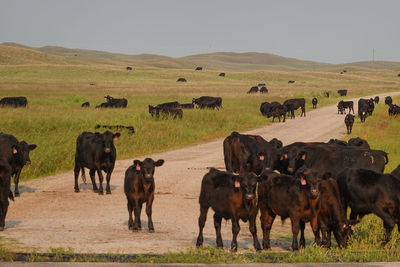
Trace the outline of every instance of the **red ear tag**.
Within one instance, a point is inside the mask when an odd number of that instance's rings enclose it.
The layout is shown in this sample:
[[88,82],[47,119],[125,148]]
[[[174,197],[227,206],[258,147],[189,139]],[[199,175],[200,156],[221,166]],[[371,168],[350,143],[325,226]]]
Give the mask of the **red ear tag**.
[[235,180],[234,184],[235,188],[240,188],[240,182],[237,180]]
[[286,160],[288,157],[288,155],[286,154],[284,156]]
[[303,185],[303,186],[307,184],[306,179],[305,180],[303,176],[301,176],[300,179],[301,185]]
[[354,230],[354,225],[351,225],[350,227],[353,232]]
[[136,165],[136,171],[140,171],[141,169],[140,165]]
[[18,152],[16,148],[13,148],[13,149],[12,153],[14,154],[18,154],[16,153]]
[[117,141],[119,139],[118,136],[116,136],[112,139],[115,141]]
[[306,158],[306,154],[303,154],[301,158],[303,160],[307,159]]
[[262,155],[260,155],[259,158],[262,162],[264,160],[264,156]]

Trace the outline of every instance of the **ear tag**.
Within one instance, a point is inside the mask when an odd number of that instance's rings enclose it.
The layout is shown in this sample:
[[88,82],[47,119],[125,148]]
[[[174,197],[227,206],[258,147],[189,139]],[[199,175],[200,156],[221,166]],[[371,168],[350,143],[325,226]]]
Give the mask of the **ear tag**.
[[351,225],[350,227],[353,232],[354,230],[354,225]]
[[307,159],[306,158],[306,154],[303,154],[301,158],[303,160]]
[[136,171],[140,172],[141,169],[140,165],[136,165]]
[[303,176],[301,176],[300,179],[301,185],[303,185],[303,186],[307,184],[306,179],[305,180]]
[[13,148],[13,149],[12,153],[15,154],[19,153],[18,152],[16,148]]
[[260,161],[263,161],[264,160],[264,156],[262,155],[259,156]]
[[285,153],[284,158],[287,159],[288,157],[287,153],[286,155]]
[[115,141],[117,141],[119,139],[118,136],[114,136],[113,139]]
[[237,180],[235,180],[234,184],[235,188],[240,188],[240,182]]

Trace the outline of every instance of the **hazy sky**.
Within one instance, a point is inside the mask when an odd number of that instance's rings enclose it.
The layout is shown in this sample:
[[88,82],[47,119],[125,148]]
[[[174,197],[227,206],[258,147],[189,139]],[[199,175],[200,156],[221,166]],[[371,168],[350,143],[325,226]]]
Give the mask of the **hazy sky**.
[[287,57],[332,63],[342,63],[372,60],[372,49],[375,48],[375,60],[400,61],[400,0],[394,0],[243,0],[128,0],[68,0],[64,1],[52,0],[0,0],[0,42],[15,42],[33,47],[51,45],[73,48],[91,49],[130,54],[149,53],[177,57],[201,53],[220,52],[267,52]]

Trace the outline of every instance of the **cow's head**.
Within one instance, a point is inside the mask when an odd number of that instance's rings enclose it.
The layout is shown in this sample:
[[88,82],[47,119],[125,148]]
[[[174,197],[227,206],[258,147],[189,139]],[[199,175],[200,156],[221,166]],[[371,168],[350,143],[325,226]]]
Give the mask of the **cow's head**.
[[312,199],[316,199],[319,195],[320,194],[319,187],[320,181],[318,175],[318,173],[313,171],[312,169],[309,169],[304,166],[303,165],[296,173],[296,178],[300,180],[300,186],[309,189],[310,194]]
[[24,165],[28,165],[32,162],[30,160],[29,153],[30,151],[35,149],[37,146],[34,144],[29,145],[24,141],[20,141],[22,142],[19,142],[15,145],[12,146],[12,152],[13,156],[17,161],[19,164]]
[[164,161],[163,159],[159,159],[158,161],[154,161],[154,160],[150,158],[146,158],[144,161],[136,160],[133,162],[136,172],[139,173],[143,174],[143,179],[144,177],[145,181],[153,181],[154,177],[155,167],[158,167],[163,165]]
[[256,191],[258,179],[259,179],[258,176],[251,172],[244,172],[237,175],[239,176],[235,175],[233,177],[233,183],[234,187],[236,190],[240,189],[242,193],[243,199],[249,201],[254,200],[256,196]]
[[290,146],[292,147],[286,148],[283,150],[283,154],[287,156],[286,157],[288,161],[288,169],[289,173],[293,173],[300,167],[304,165],[305,161],[307,158],[307,152],[300,148],[295,146]]
[[334,235],[337,242],[339,246],[344,248],[348,246],[347,245],[348,241],[352,234],[354,230],[355,225],[361,221],[358,220],[350,219],[343,223],[344,222],[339,223],[337,226],[338,229],[334,229]]
[[120,136],[120,133],[118,132],[115,134],[109,131],[106,131],[102,134],[97,134],[96,132],[96,135],[100,138],[104,148],[104,152],[106,153],[110,153],[112,150],[112,149],[114,146],[113,142],[118,140]]

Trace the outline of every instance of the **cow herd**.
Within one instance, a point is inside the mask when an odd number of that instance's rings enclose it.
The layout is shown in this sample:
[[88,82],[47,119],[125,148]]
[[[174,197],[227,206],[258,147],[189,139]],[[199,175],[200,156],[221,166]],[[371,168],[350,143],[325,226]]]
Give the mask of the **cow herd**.
[[281,116],[283,120],[284,123],[286,120],[286,116],[290,115],[291,119],[295,118],[295,114],[294,111],[300,108],[301,110],[301,115],[299,116],[306,116],[305,109],[305,99],[303,98],[296,98],[294,99],[289,99],[285,101],[281,105],[280,103],[276,101],[269,103],[270,102],[265,102],[261,103],[260,107],[260,111],[262,115],[267,117],[268,118],[273,117],[272,121],[274,121],[276,117],[280,120],[278,121],[281,122]]
[[[216,245],[222,248],[221,225],[222,218],[232,220],[232,237],[231,250],[237,251],[237,236],[240,230],[239,221],[249,222],[249,228],[253,238],[254,248],[260,250],[261,246],[257,238],[256,217],[259,209],[260,213],[261,228],[263,233],[262,249],[270,249],[270,233],[274,220],[278,215],[283,220],[290,218],[293,236],[292,249],[296,251],[299,247],[297,236],[300,231],[300,248],[305,246],[304,230],[306,222],[310,222],[316,244],[330,248],[332,232],[340,247],[345,247],[354,227],[366,214],[373,213],[383,220],[386,232],[384,242],[388,243],[393,227],[397,224],[400,230],[400,165],[390,174],[382,174],[389,157],[384,151],[371,149],[366,141],[360,138],[350,139],[348,143],[343,141],[331,140],[327,143],[317,142],[308,143],[298,142],[285,146],[276,138],[268,142],[259,135],[245,135],[234,132],[223,141],[223,148],[226,171],[220,171],[213,168],[203,177],[199,200],[200,207],[199,226],[199,233],[196,244],[199,248],[203,243],[203,231],[209,207],[214,211],[214,224],[216,231]],[[351,208],[350,219],[346,215],[347,207]]]

